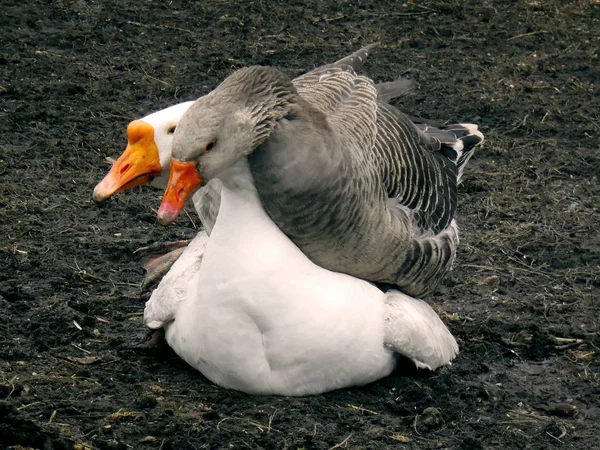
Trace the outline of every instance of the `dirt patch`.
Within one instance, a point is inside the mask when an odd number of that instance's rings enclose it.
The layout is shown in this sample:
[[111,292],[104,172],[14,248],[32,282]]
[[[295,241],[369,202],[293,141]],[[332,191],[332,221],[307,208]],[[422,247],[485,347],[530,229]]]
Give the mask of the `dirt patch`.
[[[4,2],[0,23],[0,136],[0,309],[0,447],[57,449],[202,448],[328,449],[333,448],[599,448],[600,194],[599,6],[597,1],[447,1],[399,2],[267,1],[159,2],[121,1],[87,2],[66,0],[53,2]],[[184,218],[171,228],[158,227],[154,215],[161,193],[143,187],[98,207],[90,201],[92,189],[108,168],[105,157],[118,155],[124,147],[126,123],[151,111],[205,94],[234,69],[251,64],[280,65],[292,75],[334,60],[373,40],[385,44],[372,55],[366,70],[377,80],[389,80],[400,74],[416,79],[421,88],[399,105],[413,114],[446,122],[471,121],[479,123],[488,140],[469,165],[460,193],[459,220],[463,239],[455,269],[433,300],[462,346],[454,366],[434,373],[398,373],[370,386],[305,398],[252,397],[216,387],[168,351],[148,354],[136,346],[147,338],[141,317],[146,296],[138,288],[144,274],[133,250],[156,241],[194,236],[198,223]]]

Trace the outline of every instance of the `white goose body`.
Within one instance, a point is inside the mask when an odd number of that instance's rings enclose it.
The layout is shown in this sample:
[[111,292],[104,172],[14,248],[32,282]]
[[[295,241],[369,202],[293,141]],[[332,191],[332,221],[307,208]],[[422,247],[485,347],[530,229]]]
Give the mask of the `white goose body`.
[[397,361],[396,351],[414,360],[419,366],[433,369],[451,362],[458,350],[456,342],[434,311],[423,302],[392,290],[385,294],[368,282],[346,275],[329,271],[313,264],[272,221],[263,208],[244,158],[221,175],[222,188],[221,207],[209,240],[201,235],[195,239],[163,280],[146,305],[145,323],[152,328],[165,327],[167,342],[182,358],[216,384],[254,394],[304,395],[315,394],[348,386],[365,384],[390,374]]

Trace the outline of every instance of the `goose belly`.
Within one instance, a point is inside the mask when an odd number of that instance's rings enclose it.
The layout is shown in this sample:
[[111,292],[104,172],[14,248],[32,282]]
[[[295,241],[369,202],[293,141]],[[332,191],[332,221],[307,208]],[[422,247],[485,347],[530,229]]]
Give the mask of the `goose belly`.
[[396,356],[384,347],[384,305],[383,294],[369,284],[343,275],[324,271],[326,277],[303,267],[291,277],[277,265],[255,260],[260,269],[240,275],[239,271],[234,275],[236,264],[233,260],[227,269],[215,266],[199,280],[199,295],[190,296],[180,306],[175,321],[168,326],[166,336],[170,345],[182,358],[216,384],[254,394],[305,395],[318,393],[349,386],[366,384],[389,374],[395,365]]
[[[178,306],[174,321],[167,326],[166,337],[170,345],[182,358],[216,384],[254,394],[308,395],[353,385],[365,384],[389,374],[395,365],[396,359],[393,353],[384,347],[384,327],[385,295],[369,283],[341,274],[330,272],[315,265],[285,236],[264,211],[254,188],[247,183],[252,180],[243,161],[222,177],[223,187],[219,214],[206,248],[198,278],[190,282],[189,292]],[[236,177],[236,171],[243,174],[245,169],[248,179]]]

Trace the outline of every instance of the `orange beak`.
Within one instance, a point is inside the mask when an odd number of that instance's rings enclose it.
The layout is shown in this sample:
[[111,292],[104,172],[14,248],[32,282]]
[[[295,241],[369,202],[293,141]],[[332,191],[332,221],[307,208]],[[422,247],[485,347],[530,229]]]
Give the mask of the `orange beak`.
[[178,216],[185,205],[186,200],[192,195],[204,184],[198,173],[194,162],[180,162],[171,158],[171,164],[169,182],[160,207],[158,213],[158,221],[163,225],[171,224]]
[[160,175],[162,171],[159,155],[158,148],[154,140],[154,128],[149,124],[141,120],[132,121],[127,129],[128,139],[128,146],[102,181],[95,187],[92,198],[96,202],[102,202],[118,192],[149,183],[154,178]]

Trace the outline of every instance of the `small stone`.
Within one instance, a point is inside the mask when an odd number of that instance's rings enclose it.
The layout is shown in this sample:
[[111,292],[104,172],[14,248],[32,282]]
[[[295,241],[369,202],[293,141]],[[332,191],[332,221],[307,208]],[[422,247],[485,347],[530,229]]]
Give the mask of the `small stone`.
[[400,434],[395,434],[391,436],[392,441],[393,440],[402,443],[407,443],[411,442],[411,439],[407,436]]
[[576,406],[566,403],[549,403],[547,410],[548,414],[559,417],[572,417],[577,415],[578,411]]
[[490,276],[482,279],[478,281],[478,284],[482,286],[498,286],[500,283],[500,279],[499,277],[494,275],[495,276]]
[[419,421],[420,426],[426,429],[436,429],[440,427],[443,423],[443,419],[440,410],[434,407],[429,407],[424,409]]
[[372,438],[378,437],[383,435],[386,433],[387,429],[383,427],[369,427],[365,433],[368,436]]

